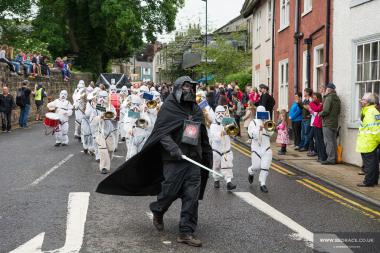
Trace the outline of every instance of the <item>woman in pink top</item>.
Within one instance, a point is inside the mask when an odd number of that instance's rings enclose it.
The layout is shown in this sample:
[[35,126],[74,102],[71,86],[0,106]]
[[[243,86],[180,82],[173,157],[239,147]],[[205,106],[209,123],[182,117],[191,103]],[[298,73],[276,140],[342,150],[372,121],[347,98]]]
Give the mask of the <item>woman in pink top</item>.
[[252,101],[253,104],[256,104],[254,103],[259,102],[260,98],[260,94],[258,92],[257,87],[253,87],[251,90],[251,92],[249,94],[249,100]]
[[319,93],[313,93],[312,97],[313,101],[309,103],[309,110],[314,119],[312,122],[312,128],[313,134],[315,141],[317,154],[318,156],[318,160],[316,161],[321,162],[327,160],[326,149],[324,142],[322,128],[322,118],[317,114],[323,110],[322,95]]

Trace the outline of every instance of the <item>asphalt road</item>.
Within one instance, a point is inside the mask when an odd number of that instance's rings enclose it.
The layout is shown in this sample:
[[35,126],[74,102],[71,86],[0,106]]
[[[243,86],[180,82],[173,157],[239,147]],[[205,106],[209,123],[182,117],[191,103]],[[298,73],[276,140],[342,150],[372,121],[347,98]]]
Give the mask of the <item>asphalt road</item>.
[[[50,251],[62,248],[67,237],[69,194],[77,192],[90,192],[89,201],[87,213],[82,207],[80,211],[85,214],[84,236],[80,252],[313,252],[312,244],[304,239],[310,234],[315,236],[321,233],[338,234],[342,232],[350,232],[352,236],[361,237],[366,232],[377,232],[374,238],[380,241],[380,213],[378,208],[339,191],[289,168],[272,169],[268,178],[268,194],[260,192],[256,176],[253,186],[247,183],[247,168],[251,161],[244,150],[234,150],[234,181],[238,188],[232,193],[226,191],[224,183],[219,190],[214,189],[210,179],[204,200],[199,205],[199,225],[196,234],[203,242],[203,248],[193,248],[176,242],[180,205],[180,201],[176,201],[165,216],[165,232],[157,232],[152,225],[148,205],[155,197],[131,197],[109,196],[95,193],[94,189],[104,176],[99,173],[97,164],[92,157],[81,152],[81,145],[71,137],[69,147],[54,147],[54,137],[43,135],[43,125],[37,124],[28,129],[16,130],[9,134],[0,134],[0,252],[9,252],[17,248],[44,232],[42,251]],[[125,145],[121,143],[112,164],[113,170],[124,161]],[[315,251],[345,252],[340,249],[329,250],[314,244]],[[351,252],[376,252],[370,251],[351,248]],[[353,235],[356,231],[362,233]]]

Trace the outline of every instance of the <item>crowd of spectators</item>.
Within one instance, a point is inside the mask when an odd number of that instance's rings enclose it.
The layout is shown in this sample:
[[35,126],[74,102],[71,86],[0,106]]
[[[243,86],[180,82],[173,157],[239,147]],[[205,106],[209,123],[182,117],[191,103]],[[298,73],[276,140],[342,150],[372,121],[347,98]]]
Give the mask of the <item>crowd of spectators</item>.
[[4,44],[0,48],[0,62],[4,62],[8,65],[10,70],[13,75],[23,75],[23,73],[25,77],[31,77],[42,76],[48,78],[50,77],[52,68],[55,68],[61,71],[62,77],[65,81],[69,81],[71,74],[70,66],[67,60],[67,57],[62,58],[60,57],[56,58],[54,63],[51,62],[49,57],[40,53],[36,51],[32,52],[24,52],[23,50],[19,49],[16,50],[17,54],[13,57],[13,49]]

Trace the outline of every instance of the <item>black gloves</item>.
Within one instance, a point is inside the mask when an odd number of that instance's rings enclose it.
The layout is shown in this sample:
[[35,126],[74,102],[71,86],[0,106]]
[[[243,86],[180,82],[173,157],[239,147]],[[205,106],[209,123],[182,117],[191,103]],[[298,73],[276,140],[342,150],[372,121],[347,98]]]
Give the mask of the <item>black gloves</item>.
[[170,152],[170,156],[171,156],[177,160],[182,160],[182,156],[183,154],[181,150],[181,149],[178,148],[176,149],[175,150]]

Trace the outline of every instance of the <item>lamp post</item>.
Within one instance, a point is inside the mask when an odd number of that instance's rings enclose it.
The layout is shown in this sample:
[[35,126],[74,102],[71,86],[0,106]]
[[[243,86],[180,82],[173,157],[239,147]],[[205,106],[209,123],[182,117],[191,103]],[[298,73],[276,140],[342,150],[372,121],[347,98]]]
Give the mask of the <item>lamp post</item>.
[[206,18],[205,22],[206,24],[205,33],[206,31],[205,36],[205,49],[206,47],[205,54],[206,68],[205,79],[206,87],[208,83],[207,73],[208,61],[207,55],[208,39],[208,19],[207,21],[208,15],[208,1],[206,0],[201,0],[205,2],[206,6],[205,5],[206,9],[206,15],[205,13]]

